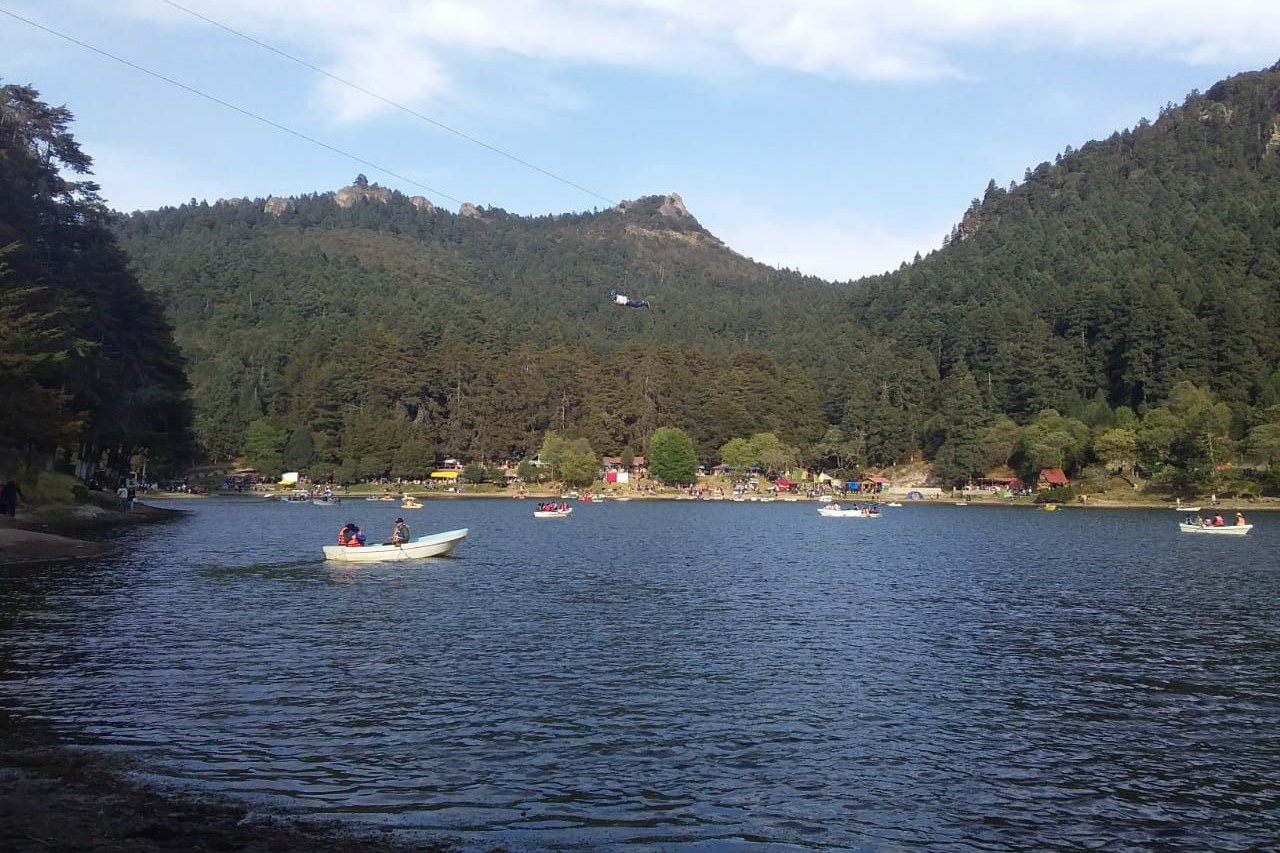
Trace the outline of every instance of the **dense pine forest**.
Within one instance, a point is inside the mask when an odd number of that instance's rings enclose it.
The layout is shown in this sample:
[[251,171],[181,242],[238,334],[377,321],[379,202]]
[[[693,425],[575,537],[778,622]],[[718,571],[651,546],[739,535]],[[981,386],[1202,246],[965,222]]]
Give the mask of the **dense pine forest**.
[[[722,244],[673,196],[652,196],[604,210],[531,218],[470,204],[453,213],[368,183],[298,198],[201,202],[116,217],[113,231],[144,289],[164,308],[164,319],[146,301],[125,324],[135,333],[165,341],[167,320],[187,361],[200,454],[215,460],[242,458],[269,471],[302,467],[318,478],[424,473],[444,456],[484,464],[536,454],[549,432],[586,442],[595,454],[644,454],[659,427],[687,432],[699,459],[717,461],[755,435],[771,470],[802,467],[850,472],[926,458],[943,481],[958,482],[999,469],[1027,472],[1054,466],[1102,480],[1116,473],[1171,488],[1276,489],[1280,439],[1280,78],[1279,67],[1232,77],[1127,129],[1036,166],[1010,187],[989,186],[960,217],[942,248],[883,276],[836,284],[755,263]],[[608,298],[612,288],[650,303],[646,310],[617,307]],[[22,333],[10,309],[6,334]]]
[[21,470],[50,466],[55,460],[86,479],[102,464],[110,473],[125,473],[148,464],[163,470],[189,465],[193,457],[192,415],[183,361],[158,301],[140,287],[110,229],[110,214],[87,175],[92,163],[70,134],[71,113],[65,108],[47,106],[30,86],[0,86],[0,402],[0,474],[16,478]]

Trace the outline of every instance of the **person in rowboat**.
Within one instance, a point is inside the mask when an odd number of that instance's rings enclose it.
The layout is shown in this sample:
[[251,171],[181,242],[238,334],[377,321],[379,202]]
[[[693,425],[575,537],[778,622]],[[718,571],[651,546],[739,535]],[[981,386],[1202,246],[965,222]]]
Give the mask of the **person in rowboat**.
[[397,518],[391,534],[390,544],[395,545],[401,545],[409,541],[412,537],[412,533],[410,527],[405,523],[403,518]]
[[344,546],[348,544],[348,540],[354,535],[354,531],[358,529],[354,523],[346,523],[341,529],[338,535],[338,544]]
[[349,523],[339,532],[339,537],[338,544],[348,547],[361,547],[365,544],[366,536],[355,523]]

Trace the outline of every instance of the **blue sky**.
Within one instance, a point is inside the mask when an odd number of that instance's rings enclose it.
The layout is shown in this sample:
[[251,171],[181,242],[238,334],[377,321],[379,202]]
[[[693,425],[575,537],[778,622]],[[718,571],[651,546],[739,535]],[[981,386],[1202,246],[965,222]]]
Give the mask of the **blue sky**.
[[0,0],[1,8],[390,170],[397,178],[276,129],[1,13],[0,80],[34,85],[48,102],[68,105],[107,202],[119,210],[148,209],[195,199],[298,194],[338,189],[360,172],[377,182],[454,210],[462,200],[526,215],[583,210],[638,196],[678,192],[701,223],[742,255],[838,281],[881,272],[931,250],[992,178],[1003,186],[1064,149],[1112,133],[1235,72],[1265,68],[1280,60],[1280,5],[1257,2],[930,0],[397,0],[179,0],[187,8],[590,190],[586,193],[370,97],[159,0]]

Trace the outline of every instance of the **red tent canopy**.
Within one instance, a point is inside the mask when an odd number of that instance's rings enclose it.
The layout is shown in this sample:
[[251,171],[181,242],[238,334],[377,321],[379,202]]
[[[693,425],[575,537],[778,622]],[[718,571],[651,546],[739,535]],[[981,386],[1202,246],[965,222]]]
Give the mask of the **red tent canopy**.
[[798,484],[797,482],[789,480],[785,478],[780,478],[773,484],[780,488],[789,488]]

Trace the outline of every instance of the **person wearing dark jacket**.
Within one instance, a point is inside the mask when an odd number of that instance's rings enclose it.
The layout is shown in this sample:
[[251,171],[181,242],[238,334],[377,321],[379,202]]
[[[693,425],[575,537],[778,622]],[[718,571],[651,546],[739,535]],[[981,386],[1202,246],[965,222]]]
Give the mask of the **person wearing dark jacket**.
[[20,487],[15,480],[11,479],[0,486],[0,515],[7,516],[11,519],[15,517],[17,503],[20,498],[25,499]]

